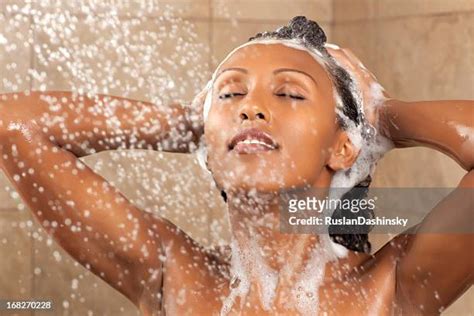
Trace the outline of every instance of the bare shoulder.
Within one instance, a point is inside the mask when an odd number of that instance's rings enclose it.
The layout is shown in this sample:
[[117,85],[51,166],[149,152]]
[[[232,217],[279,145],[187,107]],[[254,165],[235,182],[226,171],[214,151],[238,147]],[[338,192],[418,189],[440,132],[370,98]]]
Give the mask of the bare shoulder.
[[160,259],[163,263],[168,275],[172,275],[173,279],[180,278],[188,278],[193,275],[201,278],[225,277],[230,259],[230,248],[226,246],[213,246],[207,247],[200,243],[172,222],[159,216],[150,215],[150,219],[152,222],[153,234],[159,234],[162,244],[162,251],[163,255]]
[[381,265],[386,267],[390,267],[393,271],[395,273],[400,260],[402,259],[406,252],[407,247],[412,241],[415,235],[414,233],[419,225],[416,225],[395,236],[386,243],[378,250],[373,254],[374,260],[377,264],[377,265]]
[[379,301],[387,312],[398,314],[410,314],[410,306],[400,299],[397,290],[397,267],[403,255],[405,247],[412,237],[412,235],[405,232],[394,237],[374,253],[367,256],[357,269],[360,273],[359,283],[366,293],[370,293],[371,297],[370,299],[374,301]]
[[386,261],[390,256],[390,258],[402,256],[406,247],[411,241],[418,226],[416,225],[412,227],[397,235],[391,239],[377,251],[375,255],[381,256]]
[[[197,241],[173,223],[163,218],[156,217],[152,220],[156,222],[155,227],[163,227],[162,223],[166,223],[166,232],[161,231],[160,235],[162,242],[163,254],[157,264],[161,265],[162,276],[160,290],[163,296],[163,302],[170,306],[179,303],[179,298],[188,293],[192,293],[192,295],[186,295],[186,306],[208,306],[202,302],[218,305],[217,299],[228,289],[228,265],[225,258],[223,247],[206,247]],[[151,293],[156,295],[156,292]]]

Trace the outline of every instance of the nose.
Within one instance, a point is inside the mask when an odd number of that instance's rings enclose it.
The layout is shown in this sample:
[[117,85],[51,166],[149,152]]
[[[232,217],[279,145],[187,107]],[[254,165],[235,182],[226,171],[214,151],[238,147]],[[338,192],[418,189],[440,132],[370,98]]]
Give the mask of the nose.
[[268,111],[262,106],[261,106],[254,104],[245,104],[240,108],[239,112],[239,116],[242,122],[249,120],[263,120],[268,122],[270,118],[270,115]]

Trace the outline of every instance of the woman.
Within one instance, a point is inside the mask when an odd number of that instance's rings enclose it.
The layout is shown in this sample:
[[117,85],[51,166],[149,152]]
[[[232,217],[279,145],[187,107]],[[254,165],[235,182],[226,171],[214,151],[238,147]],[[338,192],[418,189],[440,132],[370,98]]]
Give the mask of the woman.
[[[288,26],[271,33],[265,33],[232,52],[217,69],[209,88],[198,100],[206,96],[204,129],[195,120],[202,108],[198,106],[192,110],[175,105],[163,112],[149,104],[111,97],[100,97],[94,100],[59,92],[4,97],[1,102],[1,166],[17,190],[44,227],[67,252],[127,297],[146,315],[165,313],[183,315],[238,314],[252,315],[273,314],[320,314],[340,315],[437,314],[472,285],[473,262],[466,248],[472,245],[472,234],[400,234],[375,254],[369,255],[366,234],[332,236],[335,243],[326,235],[281,233],[278,226],[278,198],[282,191],[298,188],[330,188],[337,184],[364,180],[370,168],[353,169],[364,153],[362,146],[366,140],[389,138],[395,147],[430,146],[452,156],[467,172],[458,188],[474,187],[472,135],[461,132],[472,127],[473,102],[466,101],[405,102],[377,97],[370,93],[376,82],[347,51],[326,47],[324,34],[316,23],[297,16]],[[231,259],[219,252],[204,249],[170,222],[140,211],[103,179],[76,158],[100,150],[134,147],[183,152],[194,151],[204,131],[207,151],[207,165],[227,201],[233,238]],[[459,189],[452,192],[413,230],[429,232],[435,226],[439,229],[465,225],[473,205]],[[362,91],[364,111],[360,108],[351,77],[338,64],[353,72]],[[378,127],[377,135],[371,132],[369,123]]]

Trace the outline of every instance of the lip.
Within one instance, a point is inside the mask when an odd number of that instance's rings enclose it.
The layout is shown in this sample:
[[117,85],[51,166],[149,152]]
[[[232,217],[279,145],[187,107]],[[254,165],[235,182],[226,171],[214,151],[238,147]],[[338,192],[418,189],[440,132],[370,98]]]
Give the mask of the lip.
[[234,151],[240,154],[249,154],[268,151],[274,150],[279,147],[277,143],[271,136],[271,135],[256,128],[249,128],[241,131],[232,138],[228,146],[229,151]]

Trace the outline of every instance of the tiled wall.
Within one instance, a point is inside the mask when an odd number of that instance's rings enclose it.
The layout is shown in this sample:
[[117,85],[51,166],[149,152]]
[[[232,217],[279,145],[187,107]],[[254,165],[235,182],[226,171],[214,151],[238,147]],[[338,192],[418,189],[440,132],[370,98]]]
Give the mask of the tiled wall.
[[[392,97],[404,100],[462,99],[474,99],[474,23],[474,2],[467,0],[455,0],[451,1],[435,0],[334,0],[333,17],[332,40],[341,46],[350,48],[376,76]],[[424,147],[390,151],[378,164],[372,186],[377,187],[453,187],[457,185],[465,171],[449,158],[433,150]],[[444,315],[474,315],[474,289],[470,290],[446,311]],[[375,249],[386,242],[390,236],[372,234],[371,239]]]
[[[167,5],[178,12],[179,22],[176,37],[189,38],[190,26],[196,35],[192,61],[170,70],[172,80],[185,84],[190,88],[180,92],[163,96],[164,100],[178,98],[189,99],[210,75],[212,69],[231,49],[257,32],[273,29],[295,15],[305,15],[320,22],[331,41],[352,49],[376,75],[392,96],[405,99],[473,98],[473,25],[473,1],[415,0],[359,0],[183,0],[165,1],[145,0],[127,1],[128,5],[116,6],[126,1],[96,0],[83,3],[99,3],[96,15],[109,10],[108,3],[115,7],[121,23],[126,23],[138,18],[140,22],[132,28],[136,34],[155,30],[161,26],[170,32],[172,22],[160,19]],[[75,262],[43,233],[27,210],[18,210],[19,201],[10,197],[12,191],[0,190],[0,297],[21,298],[49,298],[55,301],[57,314],[72,315],[134,315],[138,312],[127,300]],[[164,206],[159,212],[177,223],[194,237],[206,244],[229,239],[223,205],[209,178],[195,163],[193,157],[149,152],[103,153],[85,158],[86,162],[106,178],[113,182],[134,202],[145,209],[156,210],[157,206]],[[42,1],[47,5],[24,5],[29,1],[13,0],[0,0],[0,31],[13,46],[0,45],[0,92],[34,89],[69,89],[71,80],[65,76],[67,69],[57,70],[62,61],[45,64],[33,46],[48,43],[52,47],[74,47],[74,43],[66,39],[56,43],[37,26],[41,22],[24,13],[26,7],[46,12],[70,12],[77,21],[78,28],[73,33],[83,44],[100,45],[97,41],[114,35],[109,33],[96,33],[86,26],[86,17],[77,1]],[[451,186],[457,183],[463,171],[449,159],[428,149],[393,151],[381,162],[373,185],[392,186]],[[146,100],[154,98],[150,88],[123,72],[117,72],[122,85],[110,88],[108,93]],[[85,60],[93,71],[75,84],[86,85],[87,81],[103,79],[108,71],[93,56]],[[448,310],[447,314],[464,315],[467,310],[474,310],[472,291]],[[165,42],[158,52],[152,52],[152,64],[174,51],[174,44]],[[100,53],[112,61],[119,60],[115,51],[104,49]],[[385,236],[372,236],[376,249],[383,241]],[[189,75],[188,70],[198,70],[202,75],[195,77]],[[187,192],[200,192],[191,198],[182,196]],[[27,73],[30,67],[37,69],[39,73]],[[0,186],[9,185],[2,177]],[[124,92],[126,82],[132,88]],[[34,45],[24,46],[25,39]],[[141,56],[128,52],[138,60]]]
[[[334,16],[333,39],[343,46],[350,47],[374,73],[391,96],[404,100],[459,99],[474,99],[474,81],[473,62],[474,28],[472,24],[474,5],[473,1],[396,0],[364,0],[358,1],[334,0]],[[417,148],[389,153],[381,162],[373,184],[380,186],[455,186],[464,172],[449,158],[432,150]],[[426,171],[424,165],[443,166]]]

